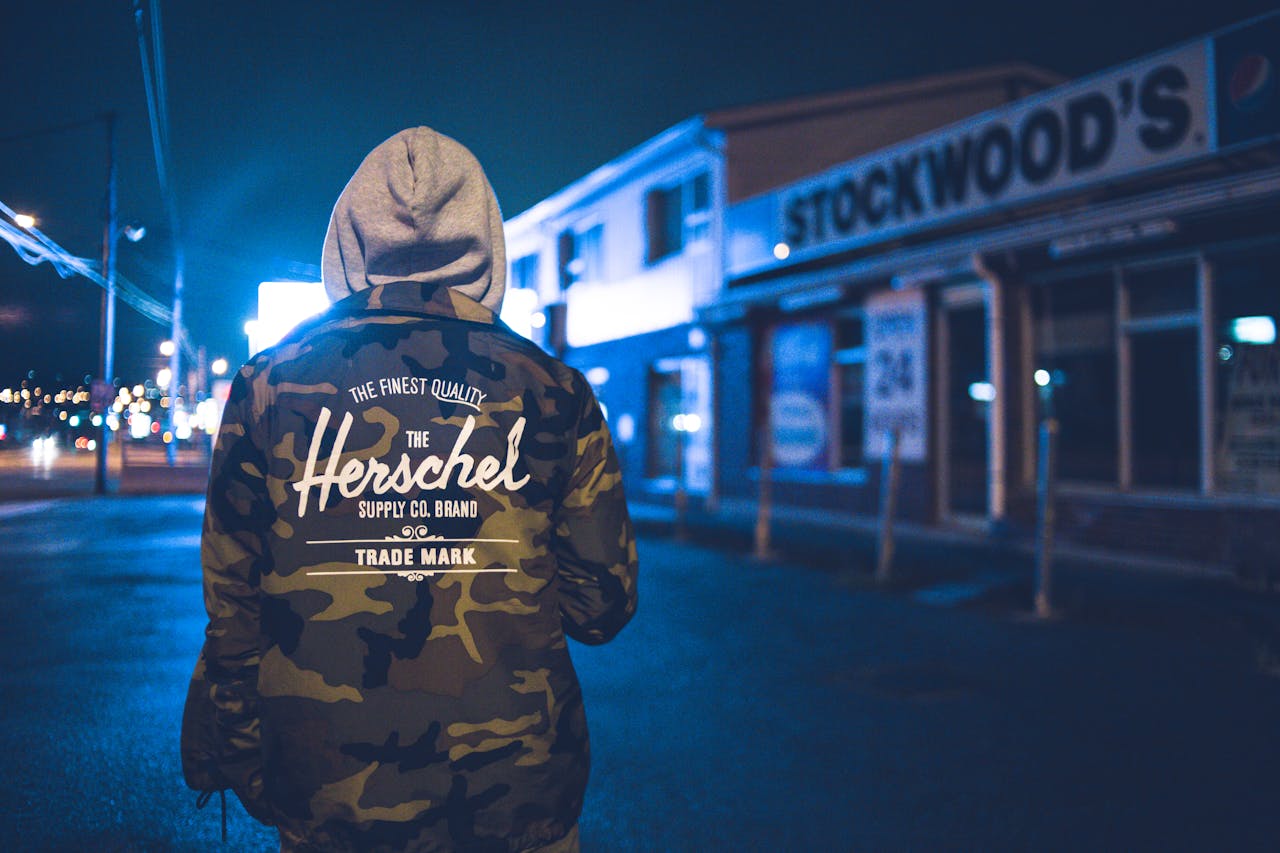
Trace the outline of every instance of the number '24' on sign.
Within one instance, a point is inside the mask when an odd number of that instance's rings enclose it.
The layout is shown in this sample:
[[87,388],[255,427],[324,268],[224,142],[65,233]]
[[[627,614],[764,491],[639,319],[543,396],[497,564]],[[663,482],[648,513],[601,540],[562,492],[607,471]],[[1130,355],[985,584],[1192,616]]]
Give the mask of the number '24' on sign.
[[881,349],[874,352],[872,359],[872,387],[874,395],[881,398],[888,398],[898,394],[910,393],[914,386],[913,354],[910,350],[896,351],[889,349]]

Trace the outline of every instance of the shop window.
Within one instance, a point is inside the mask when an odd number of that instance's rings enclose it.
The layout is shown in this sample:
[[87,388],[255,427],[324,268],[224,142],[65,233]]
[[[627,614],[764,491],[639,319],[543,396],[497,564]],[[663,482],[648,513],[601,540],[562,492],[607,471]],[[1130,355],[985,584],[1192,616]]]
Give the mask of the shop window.
[[648,446],[646,458],[646,477],[658,479],[684,480],[686,488],[694,492],[706,492],[711,484],[710,365],[704,356],[689,357],[661,359],[650,368],[648,383]]
[[1049,385],[1044,388],[1045,413],[1059,420],[1058,471],[1061,479],[1116,483],[1118,471],[1117,367],[1115,327],[1115,294],[1112,276],[1108,273],[1095,277],[1070,280],[1041,288],[1037,293],[1036,369],[1047,372]]
[[1140,270],[1125,269],[1123,276],[1128,313],[1124,326],[1129,354],[1129,374],[1131,425],[1129,441],[1132,484],[1139,487],[1195,489],[1199,486],[1201,453],[1200,416],[1200,368],[1197,301],[1198,274],[1194,264],[1184,263]]
[[1198,278],[1195,266],[1188,264],[1125,271],[1125,283],[1128,290],[1128,315],[1131,320],[1157,319],[1196,313],[1198,304],[1197,294]]
[[1214,401],[1217,480],[1223,491],[1260,495],[1280,495],[1280,343],[1277,339],[1277,329],[1280,324],[1280,253],[1240,256],[1215,264],[1214,321],[1215,397]]
[[864,390],[866,353],[864,338],[864,324],[861,310],[839,316],[836,320],[836,349],[833,356],[836,365],[839,400],[839,433],[840,437],[839,464],[841,468],[856,468],[864,465],[865,394]]
[[1196,347],[1198,336],[1196,329],[1185,329],[1131,335],[1132,436],[1133,483],[1138,486],[1156,487],[1197,488],[1200,476],[1199,361]]
[[679,368],[663,370],[656,367],[650,370],[648,388],[649,436],[646,466],[646,475],[651,478],[676,477],[680,435],[674,428],[674,417],[682,412],[683,404],[681,377]]

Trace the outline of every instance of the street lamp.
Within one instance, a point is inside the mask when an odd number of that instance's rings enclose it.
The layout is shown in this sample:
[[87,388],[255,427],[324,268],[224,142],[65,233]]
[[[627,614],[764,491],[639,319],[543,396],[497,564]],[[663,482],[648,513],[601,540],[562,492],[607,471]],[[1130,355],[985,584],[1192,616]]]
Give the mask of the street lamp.
[[228,360],[220,357],[215,359],[211,364],[211,372],[216,376],[224,376],[229,368]]
[[159,346],[159,351],[162,356],[169,357],[173,355],[175,350],[175,343],[171,340],[164,340]]
[[36,223],[36,220],[34,216],[27,214],[18,214],[14,216],[14,223],[21,228],[28,230],[34,227]]
[[[117,223],[116,113],[112,111],[103,116],[107,126],[108,146],[108,169],[104,219],[102,273],[105,285],[102,297],[102,323],[100,343],[100,364],[102,372],[99,396],[104,399],[115,396],[114,361],[116,282],[116,245],[121,235],[134,244],[146,235],[146,227],[133,223],[121,226]],[[111,432],[104,417],[97,443],[95,473],[95,494],[106,494],[108,445],[111,437]]]

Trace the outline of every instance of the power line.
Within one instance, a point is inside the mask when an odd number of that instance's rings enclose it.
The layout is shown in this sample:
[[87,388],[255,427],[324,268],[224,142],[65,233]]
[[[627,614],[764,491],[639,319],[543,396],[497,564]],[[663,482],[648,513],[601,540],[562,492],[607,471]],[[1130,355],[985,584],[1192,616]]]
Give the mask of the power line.
[[[150,0],[151,34],[151,48],[149,52],[144,25],[141,0],[134,0],[134,12],[155,157],[162,196],[172,231],[174,259],[174,283],[172,317],[172,338],[176,345],[170,357],[170,369],[176,389],[184,350],[189,348],[182,319],[185,261],[183,239],[175,190],[168,171],[169,153],[169,128],[167,108],[167,89],[164,70],[164,51],[159,0]],[[166,446],[166,456],[170,465],[176,464],[176,444],[171,443]],[[173,431],[178,406],[172,406],[168,412],[169,429]]]
[[[8,242],[22,260],[33,266],[47,262],[62,279],[77,275],[88,279],[105,290],[107,283],[93,261],[74,256],[37,228],[21,228],[11,222],[0,219],[0,238]],[[118,274],[116,281],[117,294],[120,299],[144,317],[161,325],[172,324],[173,310]],[[12,219],[16,216],[15,210],[0,201],[0,212]]]

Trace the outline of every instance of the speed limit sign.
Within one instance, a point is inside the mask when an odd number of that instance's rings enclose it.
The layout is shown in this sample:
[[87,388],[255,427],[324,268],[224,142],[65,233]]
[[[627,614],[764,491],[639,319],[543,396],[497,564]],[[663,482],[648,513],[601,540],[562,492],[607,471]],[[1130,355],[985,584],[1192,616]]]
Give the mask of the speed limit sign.
[[869,297],[866,307],[867,374],[864,389],[865,412],[864,453],[867,458],[883,458],[887,451],[887,434],[896,429],[899,434],[901,458],[911,461],[922,461],[926,458],[927,438],[927,343],[926,306],[922,290],[884,292]]

